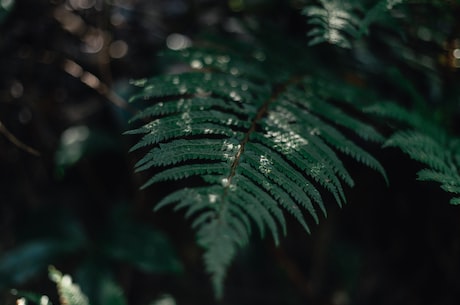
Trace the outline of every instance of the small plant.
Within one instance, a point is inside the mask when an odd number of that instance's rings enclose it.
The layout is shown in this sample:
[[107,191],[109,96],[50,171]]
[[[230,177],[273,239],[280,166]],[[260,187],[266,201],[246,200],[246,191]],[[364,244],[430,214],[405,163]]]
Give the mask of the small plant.
[[[77,284],[73,283],[72,278],[68,275],[64,275],[58,270],[54,266],[50,266],[48,272],[50,280],[54,282],[56,286],[59,298],[59,304],[64,305],[89,305],[88,299]],[[37,305],[52,305],[51,301],[50,301],[48,296],[44,295],[39,295],[31,293],[19,292],[13,289],[12,293],[21,297],[17,301],[17,305],[26,305],[30,302]]]

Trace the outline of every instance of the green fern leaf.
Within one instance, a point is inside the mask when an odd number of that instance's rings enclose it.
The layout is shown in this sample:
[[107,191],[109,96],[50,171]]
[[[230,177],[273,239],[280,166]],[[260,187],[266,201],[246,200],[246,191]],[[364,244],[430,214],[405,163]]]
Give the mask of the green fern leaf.
[[[305,75],[299,75],[302,66],[282,63],[279,57],[274,57],[275,65],[270,63],[270,47],[250,46],[229,42],[214,48],[200,47],[163,54],[189,64],[191,70],[177,75],[165,75],[132,82],[140,88],[130,101],[144,103],[148,101],[150,105],[133,118],[132,122],[143,122],[143,126],[126,133],[141,136],[139,141],[131,150],[147,151],[136,165],[136,171],[157,170],[141,188],[162,182],[198,178],[202,181],[202,186],[179,189],[166,196],[156,205],[155,210],[171,205],[177,210],[183,210],[187,218],[191,218],[192,226],[197,231],[197,242],[203,247],[206,270],[210,273],[216,295],[221,297],[223,282],[227,269],[238,250],[249,242],[252,232],[255,225],[263,238],[268,231],[278,245],[280,233],[286,234],[286,221],[284,213],[290,214],[306,231],[310,231],[308,216],[317,224],[320,218],[317,208],[326,216],[326,204],[321,193],[330,193],[340,205],[346,202],[343,184],[353,186],[354,182],[341,160],[342,153],[375,169],[385,176],[383,168],[375,159],[346,136],[341,130],[357,131],[357,135],[367,140],[379,141],[384,138],[375,130],[318,93],[328,81],[311,86],[308,69],[302,70]],[[273,73],[273,65],[283,72]]]
[[[460,165],[458,161],[459,155],[455,154],[447,145],[442,145],[432,137],[417,131],[403,131],[395,134],[386,142],[386,146],[398,147],[412,158],[429,167],[422,170],[417,173],[417,179],[423,181],[433,181],[441,184],[441,188],[445,191],[456,195],[460,194],[460,178],[459,171]],[[459,204],[458,198],[453,198],[451,201],[452,204]]]
[[404,131],[398,132],[391,136],[385,144],[388,147],[398,147],[406,153],[412,158],[426,165],[435,170],[443,172],[449,172],[451,169],[447,162],[447,151],[440,145],[437,142],[434,138],[416,131],[412,131]]
[[[415,112],[411,112],[393,103],[378,103],[380,104],[365,108],[367,112],[373,113],[383,117],[391,122],[403,125],[406,130],[397,131],[388,138],[384,145],[386,147],[394,147],[398,148],[415,160],[428,167],[421,170],[417,173],[417,179],[421,181],[431,181],[439,183],[444,191],[456,195],[460,194],[460,151],[458,148],[459,139],[451,137],[439,127]],[[456,205],[460,204],[460,197],[453,197],[449,203]]]
[[364,110],[365,112],[374,114],[381,117],[388,119],[395,122],[404,124],[404,127],[409,127],[426,132],[429,132],[435,134],[439,132],[440,130],[428,121],[420,116],[414,114],[414,111],[410,111],[392,102],[380,102],[370,106],[365,107]]
[[303,8],[302,14],[306,16],[308,24],[314,27],[306,34],[310,38],[309,45],[314,45],[322,43],[329,43],[344,48],[351,48],[352,44],[352,40],[358,39],[369,33],[369,28],[372,24],[385,19],[388,17],[388,12],[392,9],[394,5],[399,4],[403,0],[381,0],[376,2],[371,8],[367,9],[363,8],[358,1],[326,0],[319,0],[319,5],[308,5]]

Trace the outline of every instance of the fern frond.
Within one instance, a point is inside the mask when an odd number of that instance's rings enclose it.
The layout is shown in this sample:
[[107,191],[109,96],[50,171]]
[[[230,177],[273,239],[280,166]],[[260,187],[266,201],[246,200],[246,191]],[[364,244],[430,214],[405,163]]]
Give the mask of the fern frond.
[[148,121],[144,125],[127,133],[142,136],[132,150],[148,150],[136,165],[137,172],[156,168],[155,173],[141,188],[157,183],[199,177],[203,186],[176,190],[161,200],[155,209],[170,205],[184,210],[185,216],[192,219],[192,227],[196,230],[198,243],[203,247],[206,270],[210,273],[216,294],[220,296],[226,271],[237,250],[249,242],[254,224],[263,238],[268,231],[278,245],[280,233],[286,234],[286,211],[309,233],[310,229],[306,215],[318,224],[320,218],[316,208],[326,215],[326,205],[322,193],[330,193],[340,206],[346,201],[343,183],[353,187],[353,180],[340,159],[340,151],[386,175],[375,159],[342,133],[340,129],[355,131],[365,139],[379,141],[383,137],[366,124],[317,93],[308,83],[309,70],[303,71],[304,75],[299,75],[300,66],[281,62],[280,57],[274,60],[283,73],[273,74],[270,62],[270,48],[258,46],[251,49],[247,45],[243,54],[230,43],[219,47],[200,47],[164,54],[189,64],[191,71],[176,75],[165,75],[134,82],[140,91],[131,98],[132,102],[148,101],[152,104],[134,117],[133,121]]
[[412,131],[404,131],[398,132],[391,136],[385,144],[388,147],[397,147],[414,159],[426,165],[435,170],[442,172],[449,172],[453,169],[447,162],[449,152],[437,142],[434,138],[416,131]]
[[[373,113],[384,118],[390,123],[402,125],[405,130],[398,131],[391,135],[385,143],[383,147],[394,147],[398,148],[415,160],[428,167],[421,170],[417,173],[417,179],[421,181],[432,181],[441,184],[441,188],[445,191],[456,195],[460,194],[460,152],[458,144],[460,140],[456,138],[450,137],[447,133],[427,119],[415,112],[411,112],[395,104],[387,102],[374,105],[365,109],[368,113]],[[460,204],[460,197],[455,197],[451,199],[450,203],[455,205]]]
[[[389,140],[386,142],[386,146],[391,146],[399,148],[413,159],[418,161],[429,167],[422,170],[417,173],[417,179],[423,181],[433,181],[441,184],[441,188],[445,191],[456,195],[460,194],[460,166],[459,159],[460,155],[454,151],[447,145],[440,144],[435,138],[417,131],[404,131],[398,132],[391,136]],[[460,204],[460,198],[452,198],[450,204]]]
[[399,0],[379,0],[371,8],[366,9],[359,5],[359,1],[325,0],[319,0],[319,5],[308,5],[303,8],[302,14],[307,16],[307,23],[314,27],[307,34],[310,38],[309,44],[314,45],[326,42],[344,48],[351,48],[351,40],[358,39],[368,34],[370,25],[388,17],[388,13],[393,7],[393,6],[403,1]]
[[443,133],[440,128],[435,125],[421,116],[398,105],[392,102],[380,102],[373,105],[365,107],[362,111],[373,114],[397,123],[402,124],[406,127],[414,128],[423,132],[426,133],[439,136]]
[[[425,169],[417,172],[417,179],[423,181],[433,181],[437,182],[441,184],[441,188],[447,192],[455,194],[460,194],[460,177],[457,172],[445,173],[439,172],[432,170]],[[454,198],[455,201],[459,198]]]

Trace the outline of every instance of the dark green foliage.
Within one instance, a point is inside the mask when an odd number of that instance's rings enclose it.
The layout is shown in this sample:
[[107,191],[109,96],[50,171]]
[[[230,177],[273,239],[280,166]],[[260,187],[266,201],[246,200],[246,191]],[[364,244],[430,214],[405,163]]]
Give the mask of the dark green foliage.
[[0,261],[0,289],[4,289],[23,284],[38,274],[46,270],[48,266],[59,258],[81,250],[87,240],[82,230],[81,225],[68,215],[56,211],[53,219],[45,221],[39,217],[43,215],[37,215],[33,220],[29,220],[29,223],[34,223],[37,227],[34,231],[35,236],[19,244],[12,250],[3,252]]
[[106,229],[98,242],[104,259],[108,259],[127,262],[136,268],[147,273],[164,274],[169,274],[180,273],[183,269],[178,259],[170,242],[162,232],[153,229],[148,225],[136,222],[135,220],[128,217],[129,213],[129,209],[124,206],[119,206],[112,213],[109,221],[106,225]]
[[[81,257],[76,269],[76,276],[84,292],[88,297],[92,304],[107,305],[122,305],[121,299],[122,291],[114,279],[116,273],[111,270],[110,265],[123,262],[145,273],[166,274],[177,274],[182,271],[182,267],[169,241],[165,235],[145,224],[139,223],[132,218],[132,211],[124,205],[115,206],[107,220],[98,222],[102,230],[90,237],[84,230],[80,223],[72,216],[62,212],[47,215],[53,215],[54,219],[41,219],[39,214],[32,223],[36,226],[35,239],[27,240],[13,250],[3,253],[0,262],[0,289],[20,286],[46,270],[50,264],[59,263],[66,257]],[[62,283],[62,277],[51,268],[52,278],[58,283]],[[19,294],[38,304],[42,304],[25,294]]]
[[[310,38],[309,44],[314,45],[325,42],[345,48],[352,48],[352,41],[369,34],[370,26],[375,23],[390,19],[390,12],[396,4],[403,2],[403,0],[380,0],[374,3],[372,7],[366,8],[362,2],[356,1],[326,0],[319,0],[319,5],[313,5],[310,4],[304,7],[301,13],[307,17],[307,24],[314,26],[307,34]],[[394,20],[385,22],[388,24],[394,23]]]
[[[316,224],[319,220],[318,209],[326,216],[326,207],[323,197],[327,190],[340,206],[346,201],[343,184],[353,187],[354,182],[341,159],[345,154],[385,175],[383,168],[375,159],[347,136],[346,130],[354,132],[363,139],[381,142],[384,138],[373,128],[347,112],[338,100],[332,100],[325,89],[331,80],[311,76],[311,71],[301,64],[291,65],[290,60],[277,57],[270,48],[262,45],[249,46],[229,43],[213,45],[213,47],[196,47],[166,54],[189,65],[189,71],[179,74],[165,75],[133,82],[140,88],[130,101],[150,103],[132,121],[145,121],[142,127],[126,132],[133,135],[140,134],[143,138],[133,147],[132,151],[147,147],[147,152],[136,165],[137,172],[155,168],[156,173],[144,184],[144,188],[156,183],[200,177],[204,185],[180,189],[167,196],[156,205],[156,209],[175,203],[175,210],[184,209],[187,217],[192,217],[199,245],[205,250],[204,257],[206,269],[211,275],[217,297],[222,295],[222,284],[227,268],[239,248],[249,243],[253,223],[263,236],[267,230],[278,245],[280,232],[286,234],[285,212],[292,215],[306,231],[311,231],[305,214],[311,217]],[[273,67],[280,69],[284,73],[273,73]],[[336,85],[342,88],[348,85]]]
[[[89,301],[86,295],[81,290],[79,286],[73,282],[72,278],[68,274],[63,274],[53,266],[48,267],[48,273],[50,280],[56,284],[56,288],[59,298],[59,304],[64,305],[89,305]],[[23,304],[25,305],[29,302],[39,305],[52,305],[52,302],[50,301],[48,296],[32,293],[13,290],[12,293],[19,298],[16,304]],[[125,304],[125,302],[120,302],[122,299],[121,294],[118,299],[113,299],[105,304],[118,305]]]
[[[417,173],[417,179],[424,181],[433,181],[441,184],[441,188],[445,191],[451,193],[456,196],[460,193],[460,179],[459,170],[460,162],[459,139],[453,138],[439,141],[435,138],[416,131],[403,131],[395,133],[386,143],[386,146],[398,147],[412,158],[424,164],[427,168],[422,170]],[[456,197],[450,200],[450,204],[460,204],[460,197]]]
[[[410,112],[393,103],[382,103],[368,108],[367,111],[397,122],[400,130],[391,135],[385,143],[385,147],[395,147],[400,149],[407,154],[413,159],[428,167],[417,172],[417,179],[423,181],[431,181],[440,183],[443,190],[457,196],[460,194],[460,139],[451,136],[445,131],[432,123],[428,119],[424,118],[416,112]],[[460,204],[460,197],[455,197],[451,199],[450,203],[455,205]],[[403,126],[408,129],[404,131]]]

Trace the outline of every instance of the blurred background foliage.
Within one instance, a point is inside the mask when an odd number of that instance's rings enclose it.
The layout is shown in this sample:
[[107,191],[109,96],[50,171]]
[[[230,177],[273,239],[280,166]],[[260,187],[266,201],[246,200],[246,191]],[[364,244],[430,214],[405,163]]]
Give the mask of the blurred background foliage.
[[[285,39],[305,39],[305,50],[320,58],[311,68],[369,89],[382,95],[425,115],[455,134],[459,135],[460,93],[460,5],[458,1],[412,1],[394,8],[387,19],[374,21],[367,36],[348,37],[353,47],[346,49],[325,43],[308,48],[306,34],[314,28],[300,12],[307,5],[321,5],[323,1],[247,0],[0,0],[0,194],[0,304],[15,304],[17,297],[9,292],[12,288],[46,294],[58,304],[55,287],[47,279],[47,268],[51,263],[72,276],[93,305],[126,304],[174,305],[215,304],[209,282],[201,264],[200,253],[183,218],[165,210],[155,214],[150,211],[162,190],[137,191],[143,180],[131,170],[136,157],[127,153],[132,143],[120,134],[127,129],[127,120],[135,111],[126,101],[131,91],[129,81],[180,67],[170,67],[155,55],[163,48],[182,48],[192,43],[193,37],[204,31],[216,33],[241,31],[237,18],[262,25],[267,21],[284,31]],[[357,187],[349,191],[349,205],[340,210],[331,205],[329,216],[309,237],[294,225],[279,249],[268,241],[255,240],[239,257],[229,273],[224,304],[364,304],[457,304],[460,294],[460,210],[447,204],[449,198],[434,185],[413,181],[419,165],[396,151],[374,149],[388,172],[391,186],[386,187],[376,175],[355,165]],[[363,15],[376,1],[362,1],[354,10],[358,17]]]

